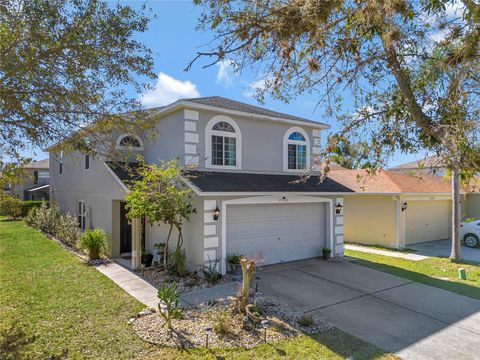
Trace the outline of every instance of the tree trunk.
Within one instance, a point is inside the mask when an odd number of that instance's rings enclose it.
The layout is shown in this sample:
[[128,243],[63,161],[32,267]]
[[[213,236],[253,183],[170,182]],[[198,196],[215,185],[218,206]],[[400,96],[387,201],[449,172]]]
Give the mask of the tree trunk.
[[173,228],[173,224],[170,224],[170,227],[166,242],[164,252],[164,265],[165,267],[167,263],[168,245],[171,235]]
[[243,275],[241,291],[239,298],[239,309],[242,313],[246,313],[245,309],[248,303],[249,296],[250,284],[252,278],[256,264],[256,259],[247,260],[246,258],[242,258],[240,262],[242,269],[242,275]]
[[452,176],[452,244],[450,258],[452,260],[456,260],[456,261],[461,259],[461,250],[460,227],[461,210],[460,203],[460,179],[459,170],[457,167],[453,169]]

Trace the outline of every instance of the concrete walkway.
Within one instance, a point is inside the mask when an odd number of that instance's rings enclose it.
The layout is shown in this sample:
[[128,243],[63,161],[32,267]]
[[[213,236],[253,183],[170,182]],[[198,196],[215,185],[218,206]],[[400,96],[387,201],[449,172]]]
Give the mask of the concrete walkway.
[[[449,257],[451,249],[451,239],[445,240],[440,240],[409,245],[409,248],[416,250],[415,254],[420,255],[426,256],[441,257]],[[461,255],[464,260],[473,261],[480,263],[480,248],[469,248],[462,244],[461,249]]]
[[[96,269],[109,278],[129,294],[148,307],[157,309],[158,305],[157,288],[135,273],[116,263],[113,262],[108,264],[96,266]],[[237,281],[221,284],[180,294],[180,303],[183,308],[191,307],[199,304],[205,302],[234,295],[237,291],[240,285]]]
[[399,258],[416,261],[423,260],[429,258],[429,256],[420,255],[412,253],[397,251],[382,250],[368,247],[369,246],[359,246],[351,244],[345,244],[345,249],[363,252],[381,255]]
[[112,262],[105,265],[99,265],[95,268],[109,278],[129,294],[150,308],[157,308],[158,304],[157,289],[152,285],[131,271],[116,263]]
[[260,279],[259,290],[268,295],[292,306],[298,310],[327,321],[334,326],[389,352],[397,353],[402,359],[423,360],[468,360],[479,359],[480,331],[480,301],[437,288],[421,284],[349,262],[330,260],[311,259],[307,260],[268,266],[260,270],[257,275]]
[[211,287],[199,289],[184,293],[180,295],[181,302],[183,307],[189,307],[197,305],[206,302],[235,295],[239,288],[240,284],[236,281],[216,285]]

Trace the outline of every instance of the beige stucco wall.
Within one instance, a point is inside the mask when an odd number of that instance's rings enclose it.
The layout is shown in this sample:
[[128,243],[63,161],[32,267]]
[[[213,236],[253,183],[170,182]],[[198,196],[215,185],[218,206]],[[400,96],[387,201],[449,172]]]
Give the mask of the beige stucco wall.
[[387,247],[397,247],[397,229],[396,222],[397,218],[396,209],[396,202],[392,195],[348,195],[344,197],[344,228],[345,242],[373,245],[379,245]]
[[468,218],[471,218],[480,219],[480,193],[471,193],[467,195],[466,208],[466,214]]

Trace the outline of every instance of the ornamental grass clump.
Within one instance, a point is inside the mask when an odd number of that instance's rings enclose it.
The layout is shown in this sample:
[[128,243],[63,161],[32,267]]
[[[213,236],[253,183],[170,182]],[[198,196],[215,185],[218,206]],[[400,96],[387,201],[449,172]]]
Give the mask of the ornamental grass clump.
[[80,249],[86,251],[90,260],[98,259],[105,253],[107,242],[107,236],[105,232],[100,229],[96,228],[94,229],[88,229],[81,235],[79,245]]

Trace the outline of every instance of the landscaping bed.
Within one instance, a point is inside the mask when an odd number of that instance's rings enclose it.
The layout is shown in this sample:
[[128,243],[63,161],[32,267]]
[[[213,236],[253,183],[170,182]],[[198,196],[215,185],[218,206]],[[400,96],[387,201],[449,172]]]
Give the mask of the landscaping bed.
[[[207,332],[209,336],[209,348],[251,348],[264,343],[265,330],[259,324],[255,329],[250,322],[244,322],[245,315],[235,310],[236,298],[230,297],[212,302],[202,304],[196,307],[183,311],[182,318],[172,321],[173,329],[169,330],[163,326],[163,320],[158,313],[154,313],[139,317],[131,322],[134,332],[144,341],[157,345],[181,348],[205,347]],[[331,329],[329,325],[322,321],[316,320],[295,311],[290,307],[280,303],[258,292],[255,297],[255,304],[262,309],[265,317],[268,321],[267,334],[267,342],[271,343],[302,335],[302,332],[309,334],[324,332]],[[206,331],[207,326],[212,330]]]
[[142,269],[137,270],[137,273],[158,288],[165,284],[177,283],[177,292],[182,293],[199,289],[233,281],[233,279],[228,275],[223,276],[215,283],[208,282],[203,278],[193,273],[189,273],[182,277],[171,275],[162,265],[158,265],[140,270]]

